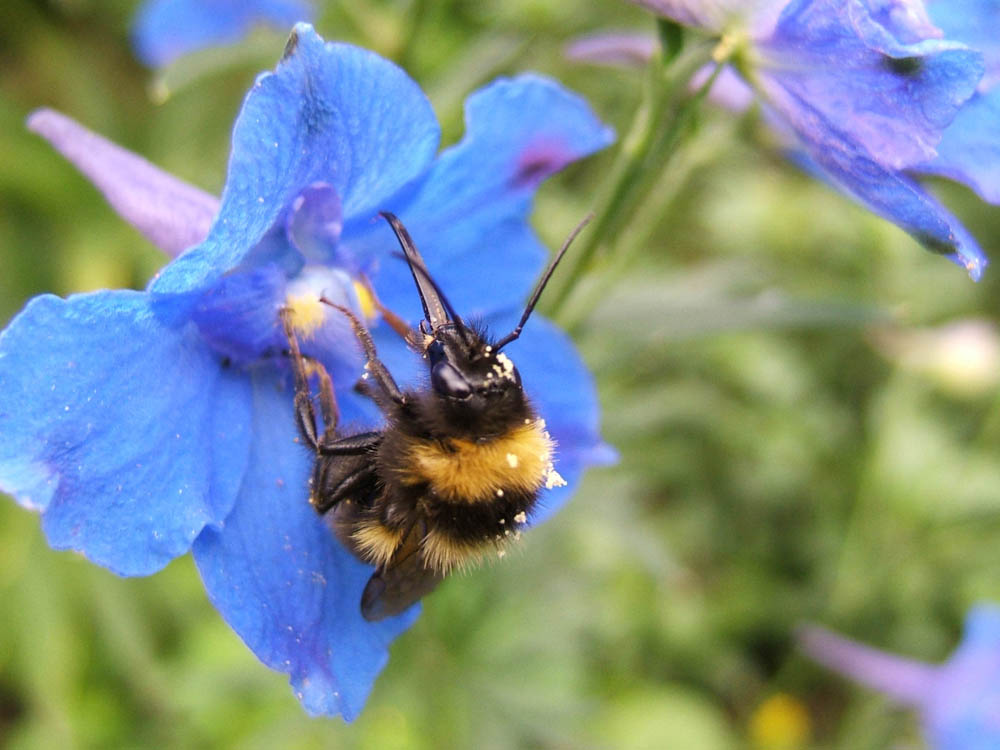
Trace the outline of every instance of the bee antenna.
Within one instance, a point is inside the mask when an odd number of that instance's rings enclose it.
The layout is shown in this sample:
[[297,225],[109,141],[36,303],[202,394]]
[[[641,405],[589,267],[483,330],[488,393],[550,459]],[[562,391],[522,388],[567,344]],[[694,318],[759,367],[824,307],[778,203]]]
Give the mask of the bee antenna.
[[393,230],[404,253],[394,253],[408,263],[418,290],[425,316],[432,330],[449,322],[453,324],[468,346],[473,345],[467,328],[427,269],[420,254],[406,228],[394,214],[381,210],[380,215],[387,220]]
[[498,351],[519,337],[523,328],[533,311],[544,289],[554,272],[557,266],[573,242],[586,225],[594,218],[594,212],[589,212],[570,233],[565,240],[557,253],[541,277],[526,305],[520,321],[514,329],[493,346],[494,351]]
[[418,274],[432,286],[441,305],[449,317],[445,323],[432,324],[432,329],[448,322],[452,323],[459,332],[466,344],[472,347],[473,343],[470,338],[468,328],[454,310],[450,302],[430,275],[428,270],[422,265],[414,264],[411,258],[407,257],[402,253],[396,251],[393,255],[410,263],[411,270],[416,278]]

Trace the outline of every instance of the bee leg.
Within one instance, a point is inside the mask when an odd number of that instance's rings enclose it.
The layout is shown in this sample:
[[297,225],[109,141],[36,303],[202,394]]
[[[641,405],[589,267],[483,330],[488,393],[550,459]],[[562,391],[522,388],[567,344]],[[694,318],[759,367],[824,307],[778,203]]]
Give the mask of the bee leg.
[[412,348],[417,351],[421,351],[421,336],[415,331],[398,315],[384,305],[376,295],[374,290],[367,278],[362,277],[362,282],[370,297],[375,307],[381,314],[390,327]]
[[338,456],[361,455],[377,448],[382,438],[382,432],[372,431],[339,438],[329,441],[321,442],[318,448],[318,453],[327,456]]
[[352,498],[357,502],[371,495],[377,482],[374,469],[367,457],[361,457],[355,452],[356,459],[352,465],[348,463],[346,471],[344,462],[352,459],[344,459],[336,464],[324,464],[331,471],[321,471],[318,476],[318,491],[313,494],[310,499],[315,510],[321,515],[326,513],[342,501]]
[[355,383],[354,388],[355,392],[371,400],[384,412],[391,410],[395,404],[380,388],[373,386],[372,380],[367,377],[367,373]]
[[[286,310],[281,310],[281,317],[285,333],[289,346],[289,355],[293,373],[295,393],[294,400],[295,418],[299,433],[309,446],[316,450],[320,443],[317,429],[316,418],[309,387],[305,358],[301,352]],[[331,430],[329,421],[326,428],[327,433]],[[324,405],[324,417],[326,411]]]
[[351,310],[321,297],[321,301],[337,309],[347,317],[359,342],[362,347],[366,357],[365,370],[370,373],[386,397],[395,403],[402,404],[404,400],[401,392],[385,365],[379,360],[375,346],[370,334]]
[[363,377],[358,379],[354,386],[354,391],[360,395],[378,403],[378,398],[371,385],[370,381],[367,378]]
[[324,424],[324,433],[317,447],[321,450],[323,446],[327,445],[337,440],[336,432],[339,419],[339,410],[335,396],[331,377],[322,364],[313,362],[320,381],[319,399],[321,412]]

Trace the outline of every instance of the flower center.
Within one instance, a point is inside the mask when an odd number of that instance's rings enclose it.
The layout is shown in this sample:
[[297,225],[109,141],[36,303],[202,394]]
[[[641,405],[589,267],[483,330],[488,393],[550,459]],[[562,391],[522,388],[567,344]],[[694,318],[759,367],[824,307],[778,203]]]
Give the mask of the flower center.
[[344,317],[333,305],[350,308],[365,324],[373,322],[378,312],[374,297],[367,284],[343,269],[320,266],[305,266],[298,276],[288,282],[283,307],[288,310],[289,320],[295,333],[303,340],[314,339],[327,324],[342,321]]

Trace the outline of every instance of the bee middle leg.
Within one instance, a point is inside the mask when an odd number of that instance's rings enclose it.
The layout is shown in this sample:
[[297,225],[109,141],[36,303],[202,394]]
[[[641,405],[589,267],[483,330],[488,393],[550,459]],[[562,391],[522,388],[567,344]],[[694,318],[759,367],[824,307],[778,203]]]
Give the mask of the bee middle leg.
[[359,506],[368,505],[377,490],[377,479],[373,463],[369,455],[355,453],[353,454],[341,454],[335,460],[322,456],[318,459],[313,479],[310,501],[317,513],[325,514],[343,501],[352,501]]

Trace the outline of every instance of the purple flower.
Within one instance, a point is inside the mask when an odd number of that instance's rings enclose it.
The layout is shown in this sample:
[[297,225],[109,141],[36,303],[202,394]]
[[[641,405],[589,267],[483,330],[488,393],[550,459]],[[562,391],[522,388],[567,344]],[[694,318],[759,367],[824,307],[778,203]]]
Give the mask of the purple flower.
[[[635,0],[678,22],[698,25],[723,37],[722,45],[735,50],[731,59],[743,78],[761,98],[771,121],[803,150],[810,167],[823,178],[876,213],[896,223],[932,251],[946,254],[978,280],[987,261],[974,239],[947,210],[910,176],[907,171],[934,162],[942,135],[975,92],[984,71],[983,56],[960,41],[943,38],[919,0],[793,0],[789,3],[736,1],[692,4],[686,0]],[[741,87],[732,77],[726,85]]]
[[1000,606],[982,604],[973,608],[967,616],[963,641],[947,661],[939,665],[931,665],[880,651],[851,641],[822,628],[810,626],[800,632],[800,646],[814,660],[854,681],[884,694],[896,702],[919,711],[929,744],[937,750],[992,750],[1000,745]]
[[[304,353],[323,363],[335,379],[344,428],[376,427],[379,414],[351,389],[361,370],[357,346],[342,316],[317,300],[321,294],[352,308],[371,325],[381,356],[400,382],[412,382],[420,367],[396,334],[379,324],[364,280],[368,278],[383,304],[411,320],[420,318],[419,301],[392,232],[375,212],[391,210],[406,223],[433,274],[459,311],[500,327],[511,327],[547,253],[526,222],[538,182],[572,161],[606,146],[614,138],[579,97],[533,74],[496,81],[467,99],[465,139],[436,156],[440,131],[429,102],[403,71],[372,53],[347,45],[326,43],[307,25],[298,25],[278,69],[258,78],[235,125],[228,177],[220,203],[49,110],[36,113],[29,122],[91,178],[121,215],[176,258],[142,290],[34,298],[0,336],[0,488],[40,514],[51,546],[76,551],[122,575],[146,575],[191,549],[210,599],[264,664],[289,674],[296,694],[310,713],[356,716],[386,660],[388,643],[414,621],[418,608],[375,624],[362,620],[358,602],[371,569],[345,551],[306,500],[312,456],[298,444],[279,310],[289,306]],[[590,377],[567,338],[543,319],[535,317],[509,352],[558,445],[557,467],[570,486],[543,493],[544,518],[564,502],[587,465],[608,461],[610,450],[600,441],[596,397]]]
[[161,67],[188,53],[210,46],[235,42],[250,32],[256,24],[265,24],[283,30],[299,21],[310,21],[313,15],[311,4],[308,0],[146,0],[137,12],[132,32],[133,44],[140,61],[151,67]]

